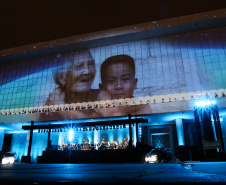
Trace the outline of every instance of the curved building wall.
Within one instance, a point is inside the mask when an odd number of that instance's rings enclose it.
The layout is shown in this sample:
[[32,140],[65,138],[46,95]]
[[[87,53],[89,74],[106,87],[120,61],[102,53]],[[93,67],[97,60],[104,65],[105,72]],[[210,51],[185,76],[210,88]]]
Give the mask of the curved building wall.
[[[41,107],[47,105],[60,105],[87,102],[93,102],[92,109],[69,111],[54,112],[48,114],[42,113],[2,116],[3,122],[24,122],[32,120],[36,121],[74,119],[81,118],[89,118],[123,116],[130,114],[136,115],[158,113],[158,105],[152,106],[148,104],[122,107],[102,108],[94,108],[95,101],[101,101],[123,99],[138,97],[184,93],[209,90],[226,89],[226,41],[225,28],[218,28],[220,29],[209,30],[146,40],[113,45],[68,53],[60,53],[56,55],[28,59],[21,61],[16,61],[8,63],[2,63],[0,69],[1,80],[0,83],[0,110],[15,109],[22,109],[32,107]],[[101,64],[108,58],[113,56],[115,57],[106,61],[107,66],[103,67],[101,79]],[[132,64],[124,62],[132,60]],[[134,70],[132,65],[133,61],[135,62]],[[172,108],[167,111],[171,112]]]

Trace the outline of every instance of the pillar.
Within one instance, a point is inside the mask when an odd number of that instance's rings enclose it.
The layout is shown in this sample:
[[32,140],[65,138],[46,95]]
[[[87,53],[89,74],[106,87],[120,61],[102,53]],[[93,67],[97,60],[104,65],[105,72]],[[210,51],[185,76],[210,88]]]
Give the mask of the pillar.
[[51,125],[49,122],[48,136],[47,143],[47,147],[46,151],[49,151],[51,144],[50,138],[51,132],[50,124]]
[[33,135],[33,131],[34,121],[31,121],[31,129],[29,134],[30,134],[29,140],[28,151],[28,158],[30,156],[31,150],[32,141]]
[[[137,138],[137,134],[136,129],[137,125],[136,127],[137,124],[134,124],[133,129],[133,139],[134,147],[136,147],[136,143],[138,142]],[[137,129],[138,129],[138,128],[137,127]]]
[[189,142],[190,146],[194,145],[193,138],[193,131],[191,126],[190,124],[188,128],[189,134]]
[[3,144],[5,131],[4,129],[0,129],[0,151],[2,151]]
[[100,129],[96,130],[95,128],[94,133],[94,143],[96,146],[96,150],[97,148],[97,144],[100,144]]
[[136,120],[136,125],[135,123],[136,128],[135,133],[136,131],[136,143],[140,142],[139,141],[139,137],[138,128],[138,124],[139,124]]
[[178,118],[175,120],[176,122],[177,135],[178,141],[178,145],[181,146],[181,145],[184,146],[185,144],[184,138],[183,123],[182,118]]
[[221,122],[222,135],[224,144],[224,149],[226,148],[225,146],[226,146],[225,142],[226,144],[226,115],[224,115],[222,116],[223,120]]
[[129,119],[128,122],[129,120],[129,146],[131,149],[132,145],[132,133],[131,120],[131,115],[130,114],[128,115]]

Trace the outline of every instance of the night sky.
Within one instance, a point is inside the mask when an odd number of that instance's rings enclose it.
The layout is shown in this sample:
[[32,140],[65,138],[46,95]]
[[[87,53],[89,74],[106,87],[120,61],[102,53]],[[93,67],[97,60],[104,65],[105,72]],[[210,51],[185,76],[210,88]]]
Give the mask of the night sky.
[[187,1],[179,0],[103,0],[39,0],[2,0],[0,7],[0,50],[28,44],[51,40],[86,33],[141,23],[168,18],[213,10],[226,8],[226,0],[191,0]]

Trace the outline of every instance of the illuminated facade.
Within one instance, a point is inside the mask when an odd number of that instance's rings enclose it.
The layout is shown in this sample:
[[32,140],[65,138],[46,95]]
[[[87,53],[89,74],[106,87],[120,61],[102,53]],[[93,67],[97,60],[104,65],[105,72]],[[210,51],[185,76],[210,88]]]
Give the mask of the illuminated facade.
[[[30,153],[32,162],[37,162],[38,157],[45,151],[51,139],[51,146],[62,150],[70,143],[75,147],[88,145],[98,149],[103,142],[111,149],[118,148],[125,148],[129,141],[135,146],[137,142],[143,142],[154,147],[169,147],[175,153],[178,146],[194,146],[198,145],[197,131],[195,127],[194,109],[196,100],[209,98],[216,100],[218,106],[224,140],[226,139],[225,92],[226,94],[226,59],[225,10],[216,11],[164,20],[78,36],[0,51],[0,73],[1,77],[0,102],[0,149],[4,151],[9,150],[18,154],[20,162],[22,156],[26,156]],[[129,124],[108,124],[107,121],[127,119],[130,113],[132,119],[139,118],[148,119],[147,123],[143,122],[132,124],[129,130]],[[32,120],[35,125],[43,125],[33,130],[32,141],[29,145],[30,132],[21,126],[29,126]],[[65,124],[74,125],[74,137],[68,140]],[[55,128],[44,127],[50,123]],[[87,122],[99,122],[88,126]],[[10,143],[10,149],[7,148],[7,142]]]

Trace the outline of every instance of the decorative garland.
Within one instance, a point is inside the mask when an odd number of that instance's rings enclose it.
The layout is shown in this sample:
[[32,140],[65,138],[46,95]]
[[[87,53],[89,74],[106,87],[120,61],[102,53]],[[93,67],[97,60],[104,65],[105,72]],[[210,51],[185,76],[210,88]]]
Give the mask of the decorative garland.
[[166,103],[175,102],[186,101],[212,98],[225,97],[226,91],[226,89],[218,89],[220,90],[203,91],[191,92],[187,93],[169,94],[165,95],[149,96],[136,98],[118,99],[103,101],[88,102],[67,104],[55,105],[53,105],[36,107],[22,108],[12,109],[0,110],[0,116],[12,115],[23,114],[42,113],[60,111],[81,110],[87,109],[102,108],[118,107],[123,106],[137,105],[146,104],[151,104]]

